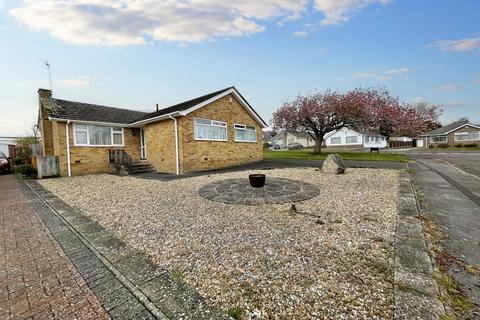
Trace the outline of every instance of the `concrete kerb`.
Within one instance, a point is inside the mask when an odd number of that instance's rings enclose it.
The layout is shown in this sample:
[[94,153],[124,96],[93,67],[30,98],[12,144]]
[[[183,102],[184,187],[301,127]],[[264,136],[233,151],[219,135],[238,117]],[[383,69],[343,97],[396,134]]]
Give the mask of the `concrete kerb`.
[[419,213],[419,209],[414,187],[407,172],[401,172],[400,176],[399,197],[399,201],[396,222],[395,263],[394,287],[395,301],[395,319],[420,319],[424,320],[429,319],[440,319],[445,313],[445,308],[438,298],[440,294],[438,286],[433,276],[433,271],[432,262],[428,252],[427,244],[424,237],[422,224],[418,217]]

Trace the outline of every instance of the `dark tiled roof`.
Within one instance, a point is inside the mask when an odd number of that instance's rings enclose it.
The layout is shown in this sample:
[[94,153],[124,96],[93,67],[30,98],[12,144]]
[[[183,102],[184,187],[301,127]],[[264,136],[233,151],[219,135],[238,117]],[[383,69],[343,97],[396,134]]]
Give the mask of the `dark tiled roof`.
[[54,118],[73,120],[116,123],[123,124],[127,124],[135,120],[148,114],[145,112],[131,110],[91,104],[50,98],[40,98],[45,109],[47,116]]
[[[150,113],[125,109],[111,107],[63,100],[52,98],[41,98],[42,103],[48,116],[54,118],[73,120],[116,123],[121,124],[129,124],[140,121],[145,120],[175,112],[183,111],[208,100],[235,87],[229,87],[224,89],[193,99],[165,108],[155,112]],[[257,117],[265,124],[262,118],[257,114],[253,108],[249,105]],[[244,101],[247,101],[237,92],[241,96]]]
[[439,135],[444,134],[457,128],[465,124],[466,124],[470,123],[466,120],[460,120],[447,125],[428,132],[423,135],[424,136],[435,135]]
[[175,112],[178,112],[186,110],[194,106],[210,99],[220,94],[235,87],[229,87],[224,89],[211,93],[204,95],[200,97],[183,102],[166,108],[161,109],[158,111],[147,114],[135,120],[134,122],[141,121],[149,119],[167,114]]

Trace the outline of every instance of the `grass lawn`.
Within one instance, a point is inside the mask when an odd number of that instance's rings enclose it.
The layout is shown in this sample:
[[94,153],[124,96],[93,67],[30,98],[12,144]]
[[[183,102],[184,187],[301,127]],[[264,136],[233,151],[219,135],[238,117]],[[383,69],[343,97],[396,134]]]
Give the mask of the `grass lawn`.
[[345,160],[353,160],[376,161],[385,161],[408,162],[408,158],[404,155],[400,154],[382,153],[352,152],[330,152],[326,151],[319,154],[314,153],[313,150],[290,150],[280,151],[264,150],[264,159],[290,159],[313,160],[322,160],[326,158],[329,154],[334,153],[338,153]]

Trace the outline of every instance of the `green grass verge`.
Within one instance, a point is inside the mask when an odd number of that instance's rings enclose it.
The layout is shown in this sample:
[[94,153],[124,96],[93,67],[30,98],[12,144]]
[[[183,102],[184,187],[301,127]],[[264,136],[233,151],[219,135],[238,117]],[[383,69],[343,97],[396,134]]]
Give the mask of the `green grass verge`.
[[292,150],[280,151],[264,150],[264,159],[287,159],[310,160],[323,160],[331,153],[338,153],[345,160],[375,161],[387,161],[404,162],[408,162],[408,158],[402,154],[380,153],[348,152],[323,152],[319,154],[315,153],[311,150]]

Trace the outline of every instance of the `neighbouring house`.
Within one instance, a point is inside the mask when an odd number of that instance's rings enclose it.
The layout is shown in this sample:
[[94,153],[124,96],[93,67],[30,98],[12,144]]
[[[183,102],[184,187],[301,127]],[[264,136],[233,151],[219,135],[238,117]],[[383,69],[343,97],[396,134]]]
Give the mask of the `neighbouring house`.
[[434,146],[441,144],[448,144],[451,146],[462,144],[480,143],[480,124],[473,124],[466,120],[461,120],[447,125],[428,132],[422,135],[425,140],[425,147]]
[[266,143],[270,144],[272,143],[272,139],[273,137],[271,133],[272,132],[264,131],[263,132],[263,142]]
[[39,89],[39,123],[42,139],[43,155],[59,155],[60,172],[63,176],[113,172],[112,160],[130,165],[136,162],[146,162],[158,172],[182,174],[188,172],[208,170],[262,160],[262,131],[267,125],[234,86],[149,113],[120,108],[116,108],[53,98],[50,90]]
[[370,132],[359,132],[349,127],[346,126],[342,128],[328,133],[324,137],[324,145],[328,147],[365,148],[386,148],[387,144],[386,137],[376,133]]
[[363,143],[362,134],[348,127],[343,127],[343,128],[327,133],[324,137],[324,142],[325,146],[330,147],[360,147],[361,149]]
[[283,130],[271,139],[272,144],[280,146],[282,148],[287,148],[288,144],[297,143],[301,144],[304,148],[314,147],[315,143],[315,139],[307,133],[299,132],[290,132]]
[[15,156],[15,150],[17,137],[0,137],[0,152],[1,152],[7,156],[7,157],[12,158]]

